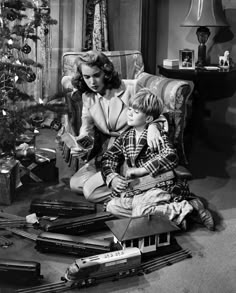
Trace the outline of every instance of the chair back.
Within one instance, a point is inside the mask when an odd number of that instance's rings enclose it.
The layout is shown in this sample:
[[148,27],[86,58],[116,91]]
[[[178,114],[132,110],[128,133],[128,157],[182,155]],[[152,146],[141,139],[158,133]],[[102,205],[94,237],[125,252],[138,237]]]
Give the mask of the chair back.
[[[114,65],[115,68],[119,73],[122,79],[137,79],[140,74],[144,71],[144,67],[143,60],[141,52],[133,50],[126,50],[124,51],[104,51],[103,53],[108,56]],[[72,76],[76,73],[78,62],[78,57],[85,52],[65,52],[62,57],[62,76]]]

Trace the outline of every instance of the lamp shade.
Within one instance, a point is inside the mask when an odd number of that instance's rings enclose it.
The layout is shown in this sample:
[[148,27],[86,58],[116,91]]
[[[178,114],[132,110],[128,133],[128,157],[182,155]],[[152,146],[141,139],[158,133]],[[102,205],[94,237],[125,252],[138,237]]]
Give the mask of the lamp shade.
[[189,11],[184,21],[181,25],[181,26],[188,27],[198,27],[202,26],[209,27],[222,27],[229,26],[225,18],[224,12],[223,11],[222,4],[221,0],[191,0],[191,3]]

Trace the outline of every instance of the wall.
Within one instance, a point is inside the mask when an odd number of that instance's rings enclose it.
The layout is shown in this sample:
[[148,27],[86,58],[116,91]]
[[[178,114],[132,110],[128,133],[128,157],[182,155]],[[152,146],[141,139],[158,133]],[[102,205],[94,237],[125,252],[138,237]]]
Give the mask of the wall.
[[[179,26],[185,18],[189,8],[191,0],[158,0],[158,7],[159,13],[157,39],[159,51],[157,49],[157,63],[161,64],[163,59],[168,58],[178,58],[179,53],[179,49],[189,48],[194,50],[196,57],[198,44],[195,28],[181,27]],[[211,35],[207,43],[209,61],[213,64],[218,62],[218,56],[223,54],[224,50],[229,50],[233,59],[236,64],[236,0],[224,0],[222,2],[224,7],[227,20],[230,25],[230,30],[228,33],[224,32],[220,37],[218,42],[214,42],[214,37],[218,31],[217,29],[211,28]],[[211,112],[211,119],[218,122],[230,124],[236,127],[236,93],[233,97],[225,99],[207,103],[207,108],[209,108]],[[233,38],[230,40],[226,41],[226,38],[231,34]]]
[[110,50],[141,50],[141,8],[142,0],[108,0],[108,16],[109,38]]

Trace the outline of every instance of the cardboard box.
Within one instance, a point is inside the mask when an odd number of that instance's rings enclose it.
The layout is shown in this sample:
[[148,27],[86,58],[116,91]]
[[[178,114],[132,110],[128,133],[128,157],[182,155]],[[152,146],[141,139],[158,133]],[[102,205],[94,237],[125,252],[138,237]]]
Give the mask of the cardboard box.
[[165,66],[174,67],[179,65],[179,59],[164,59],[163,62],[163,66]]
[[15,160],[15,158],[13,157],[6,157],[0,159],[0,204],[5,205],[10,205],[14,199],[15,197],[16,186],[17,186],[19,178],[19,161]]

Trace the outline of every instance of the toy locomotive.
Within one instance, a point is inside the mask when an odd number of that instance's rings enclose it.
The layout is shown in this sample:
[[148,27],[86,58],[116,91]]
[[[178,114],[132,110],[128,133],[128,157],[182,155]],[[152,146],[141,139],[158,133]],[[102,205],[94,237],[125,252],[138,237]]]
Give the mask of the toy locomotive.
[[127,249],[98,255],[85,258],[77,259],[74,263],[70,265],[65,274],[64,279],[68,281],[74,281],[78,287],[86,285],[90,285],[94,283],[98,280],[102,280],[107,279],[110,277],[120,277],[124,276],[137,274],[139,267],[141,263],[141,251],[137,248],[127,248]]

